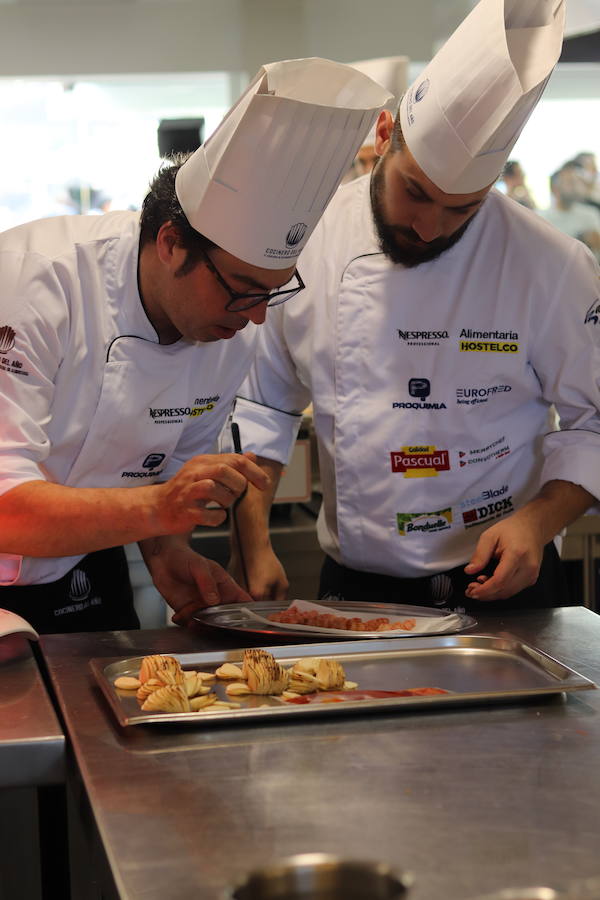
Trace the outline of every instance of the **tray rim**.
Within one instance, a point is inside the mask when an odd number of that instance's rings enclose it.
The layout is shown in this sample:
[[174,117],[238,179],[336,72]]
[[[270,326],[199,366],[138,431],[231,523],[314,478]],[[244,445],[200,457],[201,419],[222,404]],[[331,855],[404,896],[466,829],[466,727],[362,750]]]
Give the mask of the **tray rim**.
[[[356,640],[356,635],[360,633],[360,639],[377,640],[392,639],[396,640],[413,639],[424,637],[458,634],[475,627],[478,623],[474,617],[465,613],[455,613],[432,607],[369,601],[358,602],[352,601],[320,601],[319,605],[333,609],[351,612],[383,612],[387,611],[391,614],[404,614],[408,615],[419,614],[424,617],[439,618],[453,614],[459,615],[464,624],[454,631],[431,632],[427,634],[406,632],[396,632],[392,635],[388,632],[348,632],[347,638],[338,632],[334,633],[325,629],[307,631],[290,628],[282,628],[273,623],[269,629],[266,625],[261,628],[258,622],[254,622],[254,627],[237,626],[210,620],[228,612],[234,612],[243,608],[244,604],[222,604],[199,610],[194,616],[194,620],[209,626],[232,632],[273,635],[277,637],[294,636],[317,640],[323,637],[328,637],[332,640]],[[255,601],[251,606],[257,606],[261,611],[265,608],[280,611],[287,608],[294,601]]]
[[[435,642],[434,646],[419,648],[425,650],[453,648],[452,641],[483,641],[483,646],[469,649],[484,650],[490,641],[489,651],[525,650],[529,659],[537,656],[550,667],[559,668],[566,674],[562,683],[556,676],[556,684],[539,687],[495,691],[477,691],[428,696],[381,698],[332,704],[298,705],[284,704],[245,709],[225,710],[208,714],[200,712],[168,713],[144,713],[133,716],[127,714],[106,671],[116,664],[133,664],[142,660],[144,656],[126,657],[103,657],[89,659],[89,666],[117,721],[123,727],[138,725],[175,725],[225,723],[261,722],[274,718],[290,718],[294,721],[314,716],[328,716],[357,712],[388,712],[440,706],[454,706],[475,704],[484,701],[497,702],[546,696],[598,688],[596,684],[561,661],[535,646],[507,632],[495,634],[422,636],[420,640],[425,644]],[[346,642],[273,646],[265,648],[278,658],[285,660],[311,655],[335,656],[356,655],[362,650],[378,654],[413,655],[419,651],[414,643],[403,649],[391,638],[391,646],[386,648],[366,640],[356,640],[353,648]],[[234,661],[241,659],[245,647],[231,649],[178,653],[170,653],[185,665],[196,665],[192,660],[201,657],[209,665],[223,660]]]

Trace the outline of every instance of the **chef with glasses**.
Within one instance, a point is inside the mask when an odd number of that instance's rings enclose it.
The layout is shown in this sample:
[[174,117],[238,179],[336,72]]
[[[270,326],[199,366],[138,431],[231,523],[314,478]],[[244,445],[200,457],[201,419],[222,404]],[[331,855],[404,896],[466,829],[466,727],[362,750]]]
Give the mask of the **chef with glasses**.
[[101,217],[57,217],[16,227],[0,236],[0,607],[20,613],[41,633],[137,628],[123,544],[138,542],[156,586],[182,624],[201,606],[251,599],[217,564],[191,550],[188,537],[196,525],[218,525],[249,483],[262,490],[269,482],[250,454],[217,454],[215,442],[252,360],[257,332],[271,306],[291,300],[304,286],[295,261],[388,96],[383,88],[348,66],[320,59],[277,62],[263,67],[206,144],[190,156],[168,160],[153,181],[140,212],[113,212]]

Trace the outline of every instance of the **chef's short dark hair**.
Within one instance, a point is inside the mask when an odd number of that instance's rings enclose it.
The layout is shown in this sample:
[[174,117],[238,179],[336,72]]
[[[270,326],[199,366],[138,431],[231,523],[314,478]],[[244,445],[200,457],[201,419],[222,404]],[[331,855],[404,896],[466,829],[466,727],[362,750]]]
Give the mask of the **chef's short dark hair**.
[[142,204],[140,223],[141,230],[140,247],[155,241],[161,226],[170,221],[178,232],[180,246],[186,250],[186,257],[184,262],[176,272],[176,276],[183,276],[193,270],[202,260],[206,252],[217,245],[191,226],[179,202],[175,189],[175,178],[178,171],[191,154],[179,153],[167,158],[150,184],[150,189]]
[[392,153],[404,150],[406,145],[401,124],[400,114],[400,110],[399,108],[394,121],[391,144],[390,148]]

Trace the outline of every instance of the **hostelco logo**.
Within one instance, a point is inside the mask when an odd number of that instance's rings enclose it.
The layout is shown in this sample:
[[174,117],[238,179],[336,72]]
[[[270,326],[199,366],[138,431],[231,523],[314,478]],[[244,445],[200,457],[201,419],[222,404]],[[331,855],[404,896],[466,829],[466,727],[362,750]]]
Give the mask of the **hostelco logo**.
[[399,451],[395,451],[390,454],[392,472],[403,474],[405,478],[416,478],[437,476],[440,471],[450,470],[449,451],[438,449],[434,446],[406,446]]
[[286,236],[286,245],[289,247],[294,247],[301,241],[305,234],[307,229],[307,225],[303,223],[298,223],[291,227]]

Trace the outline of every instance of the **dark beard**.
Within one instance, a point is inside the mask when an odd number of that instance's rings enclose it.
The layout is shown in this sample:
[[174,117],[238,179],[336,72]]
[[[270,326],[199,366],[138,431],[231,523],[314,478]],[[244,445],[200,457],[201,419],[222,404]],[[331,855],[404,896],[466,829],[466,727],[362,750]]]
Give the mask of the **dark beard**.
[[[456,244],[462,237],[476,215],[471,216],[458,230],[448,237],[440,237],[424,245],[419,236],[412,228],[400,226],[389,226],[384,219],[382,198],[385,189],[383,157],[376,166],[372,173],[370,185],[371,204],[373,217],[381,250],[394,264],[401,264],[408,268],[412,268],[435,259]],[[397,241],[398,234],[405,239],[401,245]]]

